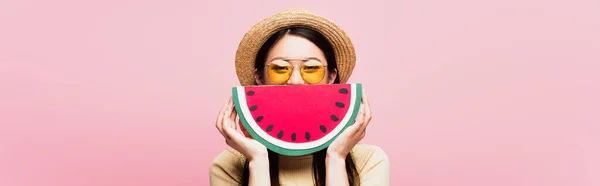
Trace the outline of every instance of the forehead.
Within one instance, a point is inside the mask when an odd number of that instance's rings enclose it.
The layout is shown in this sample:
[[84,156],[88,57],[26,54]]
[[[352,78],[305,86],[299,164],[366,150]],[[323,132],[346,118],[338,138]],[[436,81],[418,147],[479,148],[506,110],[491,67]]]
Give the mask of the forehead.
[[271,49],[268,56],[268,60],[278,57],[315,57],[321,60],[325,60],[323,52],[318,48],[318,46],[313,43],[309,40],[299,36],[291,35],[286,35],[280,39]]

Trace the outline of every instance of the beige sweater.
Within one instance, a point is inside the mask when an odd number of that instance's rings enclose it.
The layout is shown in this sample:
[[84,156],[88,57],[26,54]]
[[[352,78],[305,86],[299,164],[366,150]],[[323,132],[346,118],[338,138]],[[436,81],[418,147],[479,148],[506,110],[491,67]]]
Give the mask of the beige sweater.
[[[354,147],[352,152],[361,180],[361,186],[389,186],[390,174],[390,164],[387,155],[381,148],[371,145],[359,144]],[[218,155],[213,161],[210,167],[210,186],[234,186],[241,185],[241,180],[244,162],[244,157],[238,152],[234,150],[226,150]],[[294,157],[280,156],[279,165],[280,182],[282,186],[305,186],[314,185],[312,167],[312,155]]]

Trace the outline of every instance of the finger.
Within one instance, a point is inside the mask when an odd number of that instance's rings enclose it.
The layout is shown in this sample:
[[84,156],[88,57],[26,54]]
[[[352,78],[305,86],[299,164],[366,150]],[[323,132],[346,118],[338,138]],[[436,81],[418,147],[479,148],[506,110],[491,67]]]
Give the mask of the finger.
[[372,118],[371,107],[370,102],[367,95],[365,90],[363,88],[363,97],[365,108],[365,120],[367,124],[371,122],[370,121]]
[[351,136],[355,136],[356,134],[359,130],[361,126],[361,122],[362,124],[364,120],[363,117],[362,110],[362,104],[361,107],[359,109],[359,113],[358,113],[354,123],[352,124],[354,125],[349,126],[348,129]]
[[237,113],[237,109],[236,111],[235,107],[233,103],[230,107],[232,107],[228,110],[230,111],[229,116],[229,120],[230,118],[231,123],[230,123],[232,128],[237,128],[236,125],[238,123],[234,122],[236,121]]
[[228,105],[229,104],[226,104],[222,106],[219,110],[216,121],[215,122],[215,123],[218,128],[218,124],[221,122],[223,114],[224,114],[225,110]]
[[357,114],[357,118],[356,116],[355,123],[353,124],[357,125],[359,125],[363,122],[364,118],[364,106],[362,103],[359,107],[359,112]]
[[227,115],[229,117],[233,102],[231,96],[228,102],[223,109],[224,110],[223,113],[221,120],[221,127],[220,125],[222,132],[224,127],[225,128],[229,126],[229,121]]
[[244,132],[245,128],[244,130],[243,125],[241,120],[238,115],[237,117],[236,115],[236,123],[235,127],[236,125],[236,130],[239,130],[240,132]]
[[360,125],[361,129],[364,130],[368,125],[370,123],[371,117],[367,110],[368,109],[367,107],[369,106],[365,106],[365,111],[363,113],[363,121]]
[[370,104],[367,93],[366,93],[365,89],[362,89],[362,100],[361,98],[362,103],[370,106]]
[[216,124],[215,124],[217,129],[218,129],[221,134],[223,134],[223,119],[225,115],[226,109],[228,107],[227,103],[225,106],[224,104],[224,107],[220,109],[219,114],[217,118]]
[[237,110],[236,110],[234,105],[231,105],[231,107],[227,116],[225,117],[228,117],[228,127],[232,128],[232,129],[236,130],[238,129],[237,125],[238,125],[236,118],[237,118]]
[[350,135],[354,135],[357,131],[360,126],[360,125],[363,121],[363,114],[361,114],[362,110],[362,103],[361,106],[359,108],[359,112],[357,114],[353,124],[349,126],[345,129],[344,133],[349,133]]
[[225,129],[224,127],[224,132],[229,140],[236,144],[240,143],[245,137],[240,133],[232,128],[228,127],[226,127]]
[[232,125],[233,122],[231,121],[232,109],[233,106],[230,104],[229,104],[226,110],[225,115],[223,121],[224,119],[224,124],[223,124],[224,126],[222,127],[226,128],[230,128],[234,127]]
[[363,139],[366,135],[366,130],[362,130],[362,132],[360,132],[359,137],[359,139]]
[[356,124],[354,124],[349,126],[337,137],[340,138],[344,138],[346,139],[351,138],[355,136],[358,130],[358,125]]
[[234,125],[236,130],[240,130],[241,129],[240,125],[241,125],[239,118],[237,115],[237,113],[235,118],[234,122],[235,120],[235,125]]
[[367,121],[368,123],[366,116],[366,105],[362,104],[359,113],[360,122],[357,121],[357,130],[359,133],[363,131],[365,128]]

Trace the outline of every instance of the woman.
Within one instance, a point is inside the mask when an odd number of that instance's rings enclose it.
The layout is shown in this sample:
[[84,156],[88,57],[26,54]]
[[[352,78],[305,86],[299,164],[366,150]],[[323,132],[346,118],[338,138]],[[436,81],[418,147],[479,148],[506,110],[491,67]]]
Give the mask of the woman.
[[[216,126],[225,139],[227,144],[234,149],[224,151],[215,158],[210,168],[210,185],[247,185],[254,186],[277,185],[346,185],[350,186],[359,185],[371,186],[382,185],[389,185],[389,162],[385,153],[378,146],[357,144],[365,136],[365,129],[371,119],[370,105],[365,93],[356,122],[331,143],[329,147],[311,155],[292,157],[276,154],[249,136],[236,121],[237,116],[231,100],[222,108],[218,115]],[[271,16],[258,23],[245,35],[237,51],[236,62],[237,75],[242,85],[282,85],[346,83],[354,67],[355,58],[353,45],[344,32],[332,23],[307,11],[295,9],[290,9]],[[291,73],[281,73],[276,69],[293,66]],[[310,72],[299,70],[302,68],[311,68]]]

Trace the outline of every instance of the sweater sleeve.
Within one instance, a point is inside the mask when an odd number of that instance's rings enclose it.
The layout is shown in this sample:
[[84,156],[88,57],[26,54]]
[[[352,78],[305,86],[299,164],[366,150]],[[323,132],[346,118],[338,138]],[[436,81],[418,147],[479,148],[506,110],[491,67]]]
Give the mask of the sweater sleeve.
[[243,168],[243,161],[241,156],[235,152],[233,152],[230,150],[226,150],[218,155],[212,162],[209,170],[210,174],[209,178],[211,186],[234,186],[241,185],[241,180]]
[[390,182],[390,163],[387,155],[380,147],[368,145],[361,145],[365,147],[360,150],[357,149],[354,154],[357,159],[357,164],[359,169],[359,173],[361,180],[361,185],[378,186],[389,186]]

